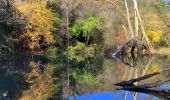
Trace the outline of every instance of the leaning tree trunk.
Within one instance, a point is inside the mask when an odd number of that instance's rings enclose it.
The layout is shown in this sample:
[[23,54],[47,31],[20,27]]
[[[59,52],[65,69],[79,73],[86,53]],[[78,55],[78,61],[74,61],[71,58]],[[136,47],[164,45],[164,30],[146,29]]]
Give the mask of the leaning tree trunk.
[[[136,0],[133,0],[134,4],[135,12],[136,17],[134,17],[138,19],[140,24],[143,37],[143,40],[146,40],[147,46],[148,44],[149,49],[153,47],[152,46],[149,39],[146,34],[145,31],[145,30],[142,24],[142,20],[140,15],[139,12],[137,2]],[[137,22],[136,23],[137,25]],[[137,27],[137,26],[136,25],[136,27]]]

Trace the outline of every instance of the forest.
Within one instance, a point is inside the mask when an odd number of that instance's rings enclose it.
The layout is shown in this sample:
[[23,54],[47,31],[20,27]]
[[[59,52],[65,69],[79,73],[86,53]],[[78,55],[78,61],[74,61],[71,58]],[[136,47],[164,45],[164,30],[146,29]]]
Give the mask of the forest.
[[[13,82],[6,87],[0,83],[0,99],[9,98],[9,100],[59,100],[63,98],[72,98],[73,95],[102,91],[102,89],[110,91],[109,87],[111,83],[116,82],[121,80],[118,72],[124,74],[122,79],[129,79],[126,75],[131,72],[136,78],[143,75],[162,70],[164,69],[162,65],[164,60],[168,65],[170,52],[170,0],[0,0],[0,65],[0,69],[3,73],[0,77],[0,79],[3,78],[3,84],[10,82]],[[123,64],[114,64],[117,62],[111,58],[116,55]],[[156,59],[149,55],[161,55],[161,59]],[[169,73],[155,78],[160,79],[164,76],[168,77]],[[142,66],[146,66],[141,70],[145,70],[140,73],[141,67],[133,67],[136,66]],[[113,68],[107,67],[114,65],[118,67]],[[141,64],[141,59],[144,59],[144,63]],[[152,78],[151,80],[147,80],[147,82],[153,81]],[[133,61],[129,61],[131,56]],[[155,64],[151,63],[155,60]],[[113,77],[110,73],[114,73]],[[146,58],[142,55],[147,55]],[[137,75],[138,72],[141,75]],[[118,76],[118,79],[114,78]]]
[[[50,0],[1,0],[1,11],[0,13],[1,17],[0,22],[1,44],[0,48],[1,52],[1,57],[6,54],[24,53],[28,52],[32,54],[43,55],[50,53],[61,53],[63,51],[72,59],[76,53],[83,55],[92,55],[103,52],[106,55],[105,49],[109,54],[109,51],[113,51],[117,47],[133,37],[142,37],[143,30],[149,40],[151,45],[155,48],[168,48],[170,35],[169,34],[169,3],[161,0],[138,0],[138,11],[140,14],[140,20],[138,20],[136,12],[134,11],[135,7],[132,0],[126,1],[126,8],[124,0],[120,1],[112,0],[96,0],[90,1],[72,0],[70,1]],[[127,11],[125,10],[128,7]]]

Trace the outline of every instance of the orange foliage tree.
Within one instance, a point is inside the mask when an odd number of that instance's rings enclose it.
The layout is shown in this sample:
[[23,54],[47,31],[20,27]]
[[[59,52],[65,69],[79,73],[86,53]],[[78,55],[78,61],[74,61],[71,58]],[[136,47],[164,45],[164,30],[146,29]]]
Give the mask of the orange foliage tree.
[[41,48],[43,46],[47,46],[53,43],[54,43],[54,38],[52,33],[53,25],[53,21],[55,17],[55,15],[51,10],[47,9],[45,4],[43,3],[35,3],[37,2],[30,4],[26,4],[20,7],[19,6],[19,10],[26,16],[30,16],[28,18],[28,22],[25,28],[23,33],[20,37],[20,41],[26,46],[23,46],[30,49],[34,49]]

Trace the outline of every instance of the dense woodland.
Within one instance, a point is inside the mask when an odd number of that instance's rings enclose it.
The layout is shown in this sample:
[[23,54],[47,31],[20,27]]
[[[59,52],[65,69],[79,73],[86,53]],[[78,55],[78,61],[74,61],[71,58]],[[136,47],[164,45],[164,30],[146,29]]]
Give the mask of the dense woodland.
[[[1,56],[5,54],[14,54],[24,52],[29,52],[41,55],[48,53],[59,53],[65,51],[64,53],[70,56],[72,56],[76,53],[82,54],[83,53],[88,55],[98,53],[102,51],[107,48],[108,50],[117,47],[126,41],[133,36],[139,36],[144,30],[151,43],[154,48],[165,47],[169,47],[169,37],[170,39],[169,30],[169,2],[161,0],[138,0],[138,9],[140,16],[141,21],[137,19],[134,5],[133,0],[86,0],[88,1],[82,0],[21,0],[1,0],[0,4],[1,9],[0,13],[1,19],[0,18],[1,49]],[[139,28],[142,23],[143,29]]]
[[[143,45],[147,48],[151,48],[154,52],[158,49],[159,53],[165,53],[170,54],[169,46],[170,48],[170,4],[169,0],[0,0],[0,61],[4,59],[10,60],[11,59],[19,60],[22,62],[19,64],[14,61],[13,63],[18,66],[29,66],[29,68],[7,67],[7,66],[2,70],[9,70],[8,74],[3,77],[9,76],[15,79],[11,81],[27,84],[24,86],[17,84],[15,89],[12,90],[13,98],[20,98],[20,100],[32,100],[33,98],[37,100],[57,100],[62,99],[62,95],[69,94],[64,89],[70,88],[75,91],[79,91],[86,94],[87,90],[93,89],[97,91],[100,89],[96,88],[92,88],[94,84],[100,86],[106,85],[107,89],[110,89],[107,81],[111,82],[113,76],[109,76],[109,72],[113,71],[116,77],[120,78],[120,72],[123,76],[124,71],[128,76],[129,73],[135,74],[135,72],[142,75],[145,73],[155,72],[161,70],[160,63],[163,61],[158,61],[158,64],[151,64],[154,58],[145,58],[148,63],[140,64],[134,63],[128,64],[131,61],[126,61],[129,66],[146,66],[146,69],[141,67],[135,69],[129,68],[125,69],[125,65],[118,65],[114,68],[109,66],[115,65],[111,59],[107,61],[99,59],[98,56],[111,56],[116,49],[131,39],[137,38],[139,44]],[[50,65],[44,61],[34,61],[34,56],[44,56],[50,61]],[[24,59],[20,58],[21,55],[33,55],[32,57]],[[59,65],[57,62],[67,63],[69,65]],[[79,84],[77,85],[70,86],[71,83],[76,83],[78,80]],[[69,84],[70,85],[66,85],[69,80],[73,80]],[[17,58],[11,58],[16,55],[20,57]],[[84,84],[88,86],[81,89]],[[124,60],[131,60],[128,57]],[[62,58],[58,55],[65,56]],[[69,64],[75,65],[70,67]],[[127,69],[132,70],[126,72]],[[103,76],[99,75],[103,72]],[[78,62],[76,65],[74,61]],[[169,60],[165,61],[169,63]],[[104,68],[101,67],[103,64]],[[160,79],[160,77],[155,77]]]

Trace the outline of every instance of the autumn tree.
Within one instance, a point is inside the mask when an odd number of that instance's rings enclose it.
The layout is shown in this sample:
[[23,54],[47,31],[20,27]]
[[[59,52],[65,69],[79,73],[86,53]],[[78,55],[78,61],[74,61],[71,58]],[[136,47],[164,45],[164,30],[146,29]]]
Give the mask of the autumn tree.
[[21,11],[25,16],[29,16],[28,22],[25,28],[23,33],[20,37],[20,42],[22,42],[24,47],[26,48],[33,49],[31,50],[38,48],[40,49],[45,46],[49,46],[49,45],[54,43],[55,42],[54,39],[52,32],[53,28],[53,21],[55,17],[55,15],[51,10],[46,8],[46,4],[42,3],[39,3],[35,2],[35,3],[23,5],[24,6],[19,7],[19,11]]
[[[148,2],[144,1],[140,1],[139,4],[140,10],[139,10],[142,16],[141,16],[143,20],[145,29],[146,29],[146,35],[148,36],[152,43],[152,45],[157,45],[162,41],[164,33],[166,32],[166,25],[165,18],[163,18],[163,16],[165,17],[163,13],[161,14],[159,13],[162,13],[158,11],[158,8],[162,8],[163,11],[163,5],[164,5],[162,1],[152,1]],[[145,8],[142,7],[142,5],[145,5]]]

